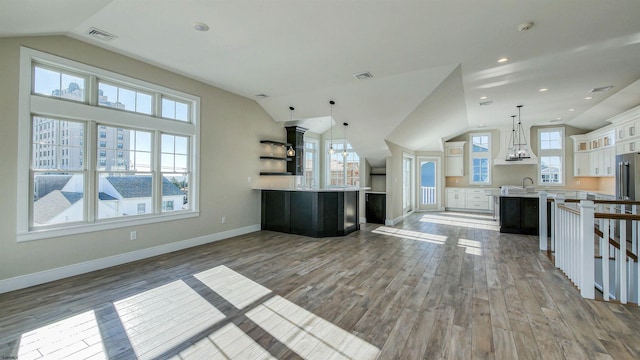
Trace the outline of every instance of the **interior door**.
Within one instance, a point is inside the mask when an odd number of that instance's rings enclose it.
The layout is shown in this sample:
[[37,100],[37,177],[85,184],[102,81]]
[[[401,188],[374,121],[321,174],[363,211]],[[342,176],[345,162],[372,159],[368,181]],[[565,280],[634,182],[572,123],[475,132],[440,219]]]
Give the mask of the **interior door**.
[[440,159],[436,157],[432,158],[419,158],[419,197],[418,195],[419,202],[419,210],[438,210],[441,197],[439,182],[438,180],[440,175]]

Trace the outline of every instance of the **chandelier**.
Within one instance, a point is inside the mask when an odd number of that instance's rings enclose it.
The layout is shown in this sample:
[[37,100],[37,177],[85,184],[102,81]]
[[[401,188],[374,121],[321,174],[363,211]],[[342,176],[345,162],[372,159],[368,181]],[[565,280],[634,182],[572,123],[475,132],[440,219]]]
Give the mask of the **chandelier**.
[[526,142],[526,135],[522,126],[521,117],[521,109],[524,105],[518,105],[518,123],[516,127],[515,123],[515,119],[516,115],[512,115],[512,129],[511,138],[508,145],[507,153],[505,161],[519,161],[530,158],[530,154],[528,146]]

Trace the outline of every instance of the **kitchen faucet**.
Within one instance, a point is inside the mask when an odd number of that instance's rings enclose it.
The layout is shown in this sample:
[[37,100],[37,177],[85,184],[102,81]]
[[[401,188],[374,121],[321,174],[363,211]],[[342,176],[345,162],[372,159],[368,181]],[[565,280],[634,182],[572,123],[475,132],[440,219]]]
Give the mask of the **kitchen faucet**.
[[531,181],[532,185],[534,185],[534,181],[533,179],[529,177],[524,177],[526,178],[523,178],[522,184],[522,188],[525,188],[525,180],[528,179]]

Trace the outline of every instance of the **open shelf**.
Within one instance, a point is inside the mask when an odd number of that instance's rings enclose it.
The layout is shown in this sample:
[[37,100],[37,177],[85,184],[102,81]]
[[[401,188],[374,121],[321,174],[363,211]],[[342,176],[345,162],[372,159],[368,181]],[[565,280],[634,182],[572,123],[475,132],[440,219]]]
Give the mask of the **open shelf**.
[[292,173],[290,172],[260,172],[260,175],[277,176],[283,176],[292,175]]
[[261,140],[260,143],[263,144],[275,145],[289,147],[287,146],[291,146],[291,144],[289,143],[278,142],[269,140]]
[[267,160],[287,161],[292,161],[292,159],[290,158],[277,157],[271,156],[260,156],[260,159]]

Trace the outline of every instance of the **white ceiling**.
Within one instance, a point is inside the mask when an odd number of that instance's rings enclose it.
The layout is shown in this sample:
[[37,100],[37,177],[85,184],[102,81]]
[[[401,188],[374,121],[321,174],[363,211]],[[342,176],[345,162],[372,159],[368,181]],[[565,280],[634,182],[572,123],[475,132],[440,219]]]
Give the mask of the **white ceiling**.
[[[143,60],[255,100],[277,121],[289,121],[289,106],[295,106],[294,119],[303,120],[316,133],[328,128],[329,99],[335,100],[334,124],[350,123],[348,137],[357,152],[378,167],[389,154],[385,139],[414,150],[440,150],[442,141],[467,131],[482,128],[510,127],[516,105],[523,104],[523,123],[530,125],[550,124],[551,119],[587,130],[602,127],[606,119],[640,103],[640,0],[539,0],[535,1],[475,0],[230,0],[224,1],[136,0],[54,0],[0,0],[0,36],[63,34]],[[90,38],[85,34],[92,25],[119,37],[109,43]],[[193,22],[204,22],[212,28],[207,32],[195,32]],[[353,73],[371,71],[373,79],[355,80]],[[529,31],[518,32],[517,25],[531,21],[535,24]],[[589,94],[591,88],[614,85],[608,92]],[[478,106],[482,95],[494,103],[489,106]],[[511,60],[501,65],[496,60],[504,55]],[[261,92],[270,96],[264,99],[254,97]]]

